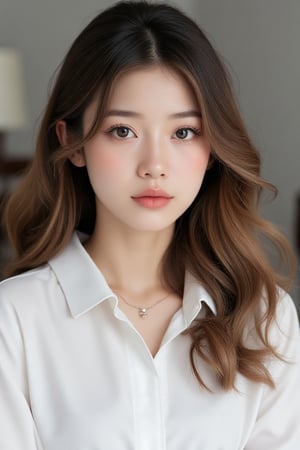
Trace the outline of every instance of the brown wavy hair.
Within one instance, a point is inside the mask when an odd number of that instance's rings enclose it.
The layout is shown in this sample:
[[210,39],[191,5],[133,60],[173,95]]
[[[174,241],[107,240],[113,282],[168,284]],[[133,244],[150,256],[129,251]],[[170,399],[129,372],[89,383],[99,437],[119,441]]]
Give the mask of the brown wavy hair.
[[[32,164],[20,185],[8,201],[5,212],[5,225],[9,239],[15,251],[15,258],[8,268],[7,275],[14,275],[45,263],[65,247],[75,229],[91,234],[95,223],[95,200],[85,167],[78,168],[71,164],[68,158],[74,151],[82,148],[99,127],[110,92],[119,75],[127,70],[157,64],[161,64],[180,72],[190,83],[198,100],[202,116],[203,131],[210,141],[214,163],[207,173],[200,191],[191,206],[176,222],[174,236],[163,261],[163,278],[166,285],[181,296],[183,292],[184,275],[186,268],[199,280],[216,302],[217,314],[194,322],[187,331],[191,338],[190,361],[200,385],[205,385],[196,368],[199,355],[212,368],[224,389],[232,389],[238,372],[253,381],[274,385],[265,363],[267,356],[278,356],[269,339],[269,329],[275,317],[279,286],[287,288],[285,277],[270,264],[265,246],[271,244],[279,256],[277,260],[287,267],[290,260],[288,244],[276,229],[258,215],[258,204],[263,189],[275,192],[275,188],[260,177],[260,157],[250,140],[242,120],[231,88],[229,76],[215,50],[197,24],[176,8],[167,5],[128,1],[118,3],[100,14],[82,31],[69,50],[58,74],[40,127],[35,154]],[[82,119],[85,109],[96,95],[99,99],[99,108],[95,122],[86,136],[82,136]],[[72,145],[61,147],[55,131],[58,120],[64,120],[73,136]],[[259,346],[255,349],[248,348],[245,342],[244,329],[250,321],[254,322]],[[265,302],[264,314],[260,313],[263,291]]]

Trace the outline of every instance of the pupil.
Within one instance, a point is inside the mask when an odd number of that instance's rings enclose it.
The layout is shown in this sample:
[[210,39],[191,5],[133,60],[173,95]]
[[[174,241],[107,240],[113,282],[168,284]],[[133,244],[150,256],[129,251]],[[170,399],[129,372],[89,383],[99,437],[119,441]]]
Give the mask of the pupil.
[[121,127],[118,129],[118,133],[119,137],[126,137],[128,134],[128,129],[125,127]]
[[177,131],[177,136],[182,139],[182,138],[186,138],[188,133],[186,129],[181,129]]

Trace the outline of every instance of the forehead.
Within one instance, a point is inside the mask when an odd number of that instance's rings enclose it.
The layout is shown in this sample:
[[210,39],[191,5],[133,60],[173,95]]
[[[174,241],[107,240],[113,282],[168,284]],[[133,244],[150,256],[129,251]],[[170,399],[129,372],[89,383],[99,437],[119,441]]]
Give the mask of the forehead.
[[141,107],[154,105],[162,107],[167,104],[170,107],[178,107],[182,104],[189,104],[189,106],[197,107],[197,103],[195,94],[191,86],[184,77],[177,70],[161,65],[150,66],[132,69],[122,73],[114,80],[108,100],[107,108],[114,107],[117,103],[118,105],[127,104],[134,104]]
[[118,75],[113,81],[108,93],[107,99],[103,103],[103,97],[98,94],[84,112],[84,124],[98,123],[107,115],[113,115],[110,111],[125,111],[137,113],[139,115],[148,118],[161,120],[168,116],[185,111],[193,110],[200,114],[200,108],[194,91],[191,86],[182,74],[177,70],[161,65],[154,65],[126,70]]

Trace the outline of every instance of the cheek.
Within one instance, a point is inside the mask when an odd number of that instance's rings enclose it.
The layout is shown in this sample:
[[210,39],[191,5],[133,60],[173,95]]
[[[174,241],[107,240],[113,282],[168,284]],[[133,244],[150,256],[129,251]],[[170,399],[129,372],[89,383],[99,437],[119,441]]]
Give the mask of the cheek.
[[199,153],[194,155],[190,158],[188,160],[182,161],[181,168],[182,166],[182,173],[185,173],[187,177],[190,177],[203,178],[208,166],[209,156],[209,152],[205,153]]
[[88,171],[90,175],[101,175],[103,177],[122,172],[124,169],[124,163],[117,155],[112,152],[108,152],[97,149],[93,151],[95,149],[89,149],[90,151],[86,150],[86,162]]
[[112,172],[119,171],[122,166],[122,164],[120,164],[120,159],[115,156],[111,154],[107,153],[105,153],[98,159],[100,159],[99,163],[105,171],[106,172]]
[[208,167],[209,162],[211,153],[211,148],[209,143],[205,140],[203,144],[202,151],[196,155],[194,164],[196,169],[204,174],[206,171]]
[[189,144],[186,148],[187,152],[183,151],[181,155],[179,152],[180,158],[179,165],[185,170],[186,175],[199,177],[206,172],[211,152],[210,144],[206,138],[201,138],[201,140],[197,140]]
[[205,151],[199,151],[194,152],[187,160],[182,161],[181,168],[181,180],[186,201],[190,204],[195,198],[201,188],[202,184],[208,165],[210,151],[206,151],[206,149],[202,149]]

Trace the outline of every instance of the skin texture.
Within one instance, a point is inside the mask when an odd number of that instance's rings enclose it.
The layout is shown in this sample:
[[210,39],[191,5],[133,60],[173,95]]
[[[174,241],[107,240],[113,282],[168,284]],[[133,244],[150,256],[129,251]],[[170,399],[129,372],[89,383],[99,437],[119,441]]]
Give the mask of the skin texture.
[[[71,161],[78,166],[86,165],[91,183],[96,195],[96,224],[94,233],[86,244],[86,249],[96,264],[101,270],[112,288],[135,304],[150,305],[168,293],[169,298],[154,309],[160,313],[160,321],[154,328],[151,320],[144,321],[141,331],[154,353],[171,317],[181,304],[181,300],[163,288],[160,277],[160,262],[172,236],[175,222],[191,204],[200,189],[209,161],[210,147],[206,138],[202,135],[200,111],[191,88],[179,74],[164,67],[157,66],[124,73],[117,80],[108,105],[105,118],[98,131],[85,146],[83,155],[79,152],[72,154]],[[167,201],[151,200],[136,202],[135,198],[147,189],[161,189],[171,198]],[[87,133],[93,122],[97,108],[96,98],[87,108],[84,115],[84,132]],[[120,305],[138,328],[140,319],[136,319],[136,311],[124,304]],[[68,140],[65,124],[61,121],[56,128],[62,144]]]

